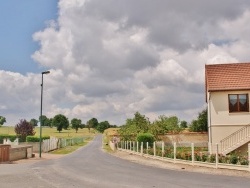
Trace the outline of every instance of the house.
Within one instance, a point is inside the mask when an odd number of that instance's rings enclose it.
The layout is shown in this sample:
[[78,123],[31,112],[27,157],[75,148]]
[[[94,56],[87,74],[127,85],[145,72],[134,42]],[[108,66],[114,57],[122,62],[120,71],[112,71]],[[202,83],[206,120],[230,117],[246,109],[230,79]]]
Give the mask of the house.
[[236,151],[245,152],[247,151],[247,145],[250,141],[250,116],[249,107],[250,85],[250,63],[236,63],[232,64],[217,64],[205,65],[205,78],[206,96],[206,100],[208,108],[208,121],[209,143],[209,149],[210,153],[215,153],[217,147],[218,147],[219,153],[226,154],[236,150]]

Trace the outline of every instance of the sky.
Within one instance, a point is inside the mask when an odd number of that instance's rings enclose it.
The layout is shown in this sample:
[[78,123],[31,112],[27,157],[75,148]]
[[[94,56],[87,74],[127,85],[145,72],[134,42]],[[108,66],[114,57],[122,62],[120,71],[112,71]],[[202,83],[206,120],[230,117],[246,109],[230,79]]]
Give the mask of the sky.
[[250,55],[249,51],[250,43],[250,0],[222,0],[218,1],[196,0],[136,0],[69,0],[25,0],[21,2],[13,0],[4,0],[0,6],[0,100],[0,115],[6,117],[7,125],[15,125],[22,119],[29,120],[33,118],[38,119],[40,114],[41,80],[41,72],[49,70],[50,74],[44,75],[43,106],[43,114],[50,118],[58,114],[63,114],[70,119],[79,118],[84,123],[93,117],[97,118],[99,122],[107,120],[112,124],[122,125],[138,111],[153,121],[161,115],[172,116],[174,115],[188,122],[196,118],[199,112],[206,108],[205,95],[205,64],[250,62]]

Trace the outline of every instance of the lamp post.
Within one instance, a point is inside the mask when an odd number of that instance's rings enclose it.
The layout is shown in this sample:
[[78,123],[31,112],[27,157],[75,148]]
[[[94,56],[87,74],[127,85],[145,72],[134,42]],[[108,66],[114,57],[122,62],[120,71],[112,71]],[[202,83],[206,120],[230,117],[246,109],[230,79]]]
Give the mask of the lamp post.
[[41,73],[42,75],[41,91],[41,101],[40,116],[40,132],[39,147],[39,156],[41,159],[42,145],[42,121],[43,123],[42,116],[42,109],[43,95],[43,76],[44,74],[48,74],[51,72],[49,71],[45,71]]

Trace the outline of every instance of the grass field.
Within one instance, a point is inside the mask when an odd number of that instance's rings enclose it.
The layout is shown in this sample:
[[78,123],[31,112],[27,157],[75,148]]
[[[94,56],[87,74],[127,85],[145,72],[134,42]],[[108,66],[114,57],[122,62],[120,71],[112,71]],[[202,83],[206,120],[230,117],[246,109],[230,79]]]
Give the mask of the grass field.
[[[65,137],[63,138],[67,137],[66,138],[86,136],[94,136],[95,134],[95,132],[92,128],[90,131],[86,128],[80,129],[79,128],[77,134],[74,129],[64,130],[63,130],[59,133],[56,129],[56,128],[43,127],[42,130],[42,136],[52,136],[60,138]],[[16,135],[15,130],[14,132],[14,127],[5,126],[1,126],[3,127],[0,127],[0,134],[15,135]],[[36,127],[35,130],[36,134],[34,135],[39,137],[40,133],[40,127]]]

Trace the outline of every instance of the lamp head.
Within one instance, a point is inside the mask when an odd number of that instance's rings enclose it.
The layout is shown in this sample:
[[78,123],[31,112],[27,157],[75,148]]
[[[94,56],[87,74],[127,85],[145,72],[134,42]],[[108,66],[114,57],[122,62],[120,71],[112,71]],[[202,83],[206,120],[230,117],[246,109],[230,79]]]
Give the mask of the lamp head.
[[51,72],[49,71],[46,71],[42,72],[42,74],[49,74]]

